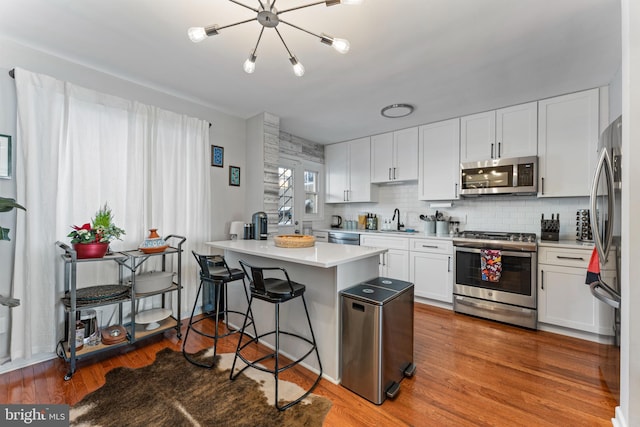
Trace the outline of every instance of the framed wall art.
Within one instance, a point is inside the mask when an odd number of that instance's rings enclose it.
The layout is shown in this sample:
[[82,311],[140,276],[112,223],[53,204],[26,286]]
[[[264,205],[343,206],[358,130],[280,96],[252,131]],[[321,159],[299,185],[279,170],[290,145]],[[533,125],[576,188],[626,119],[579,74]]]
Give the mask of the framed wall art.
[[11,168],[12,164],[11,140],[11,136],[7,135],[0,135],[0,178],[5,179],[10,179],[12,172]]
[[219,167],[223,167],[224,163],[224,148],[220,146],[212,145],[211,148],[211,166]]
[[240,167],[234,166],[229,166],[229,185],[232,186],[240,186]]

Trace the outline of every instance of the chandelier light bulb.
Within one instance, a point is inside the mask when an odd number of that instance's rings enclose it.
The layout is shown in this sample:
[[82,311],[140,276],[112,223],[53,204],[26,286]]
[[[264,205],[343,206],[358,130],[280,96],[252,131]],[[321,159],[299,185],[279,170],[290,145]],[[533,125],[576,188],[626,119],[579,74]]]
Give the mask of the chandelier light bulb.
[[245,72],[249,74],[252,74],[255,70],[255,63],[256,57],[254,54],[250,54],[250,55],[244,63],[243,66]]
[[290,61],[293,66],[293,70],[295,75],[299,77],[301,77],[304,75],[305,71],[304,66],[294,57],[290,57]]
[[332,43],[331,46],[338,52],[342,54],[346,54],[349,50],[350,48],[350,44],[348,40],[339,38],[334,38]]
[[202,27],[192,27],[188,29],[188,35],[192,42],[197,43],[202,41],[207,38],[206,30]]

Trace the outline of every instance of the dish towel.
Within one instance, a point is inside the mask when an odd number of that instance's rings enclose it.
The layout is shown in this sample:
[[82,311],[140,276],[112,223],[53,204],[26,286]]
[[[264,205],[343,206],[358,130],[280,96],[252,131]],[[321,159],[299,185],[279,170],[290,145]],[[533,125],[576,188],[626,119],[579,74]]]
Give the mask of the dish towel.
[[588,267],[586,277],[585,284],[589,285],[592,283],[600,281],[600,269],[599,256],[596,248],[594,246]]
[[481,254],[481,263],[482,281],[497,282],[500,280],[502,270],[501,255],[501,250],[481,249],[480,256]]

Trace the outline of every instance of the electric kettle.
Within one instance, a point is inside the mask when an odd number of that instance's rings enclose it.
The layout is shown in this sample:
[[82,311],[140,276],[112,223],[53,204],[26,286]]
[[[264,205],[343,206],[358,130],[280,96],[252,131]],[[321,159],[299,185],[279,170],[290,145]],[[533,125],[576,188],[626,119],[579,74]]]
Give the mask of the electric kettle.
[[342,217],[338,215],[332,215],[331,226],[331,228],[340,228],[342,224]]

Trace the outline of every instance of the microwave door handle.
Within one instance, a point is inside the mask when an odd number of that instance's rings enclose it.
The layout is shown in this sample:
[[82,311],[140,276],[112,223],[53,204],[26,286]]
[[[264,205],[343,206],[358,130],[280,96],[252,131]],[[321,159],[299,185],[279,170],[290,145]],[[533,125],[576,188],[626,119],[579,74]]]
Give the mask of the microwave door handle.
[[[591,205],[591,210],[594,214],[590,218],[594,237],[594,241],[601,263],[605,263],[608,255],[612,240],[613,214],[613,210],[615,206],[614,202],[613,177],[610,158],[607,150],[603,149],[599,159],[594,177],[590,199]],[[610,220],[606,221],[606,241],[602,241],[601,233],[597,219],[597,195],[600,177],[603,172],[606,174],[607,189],[608,193],[607,197],[608,205],[608,210],[607,214],[610,216]]]

